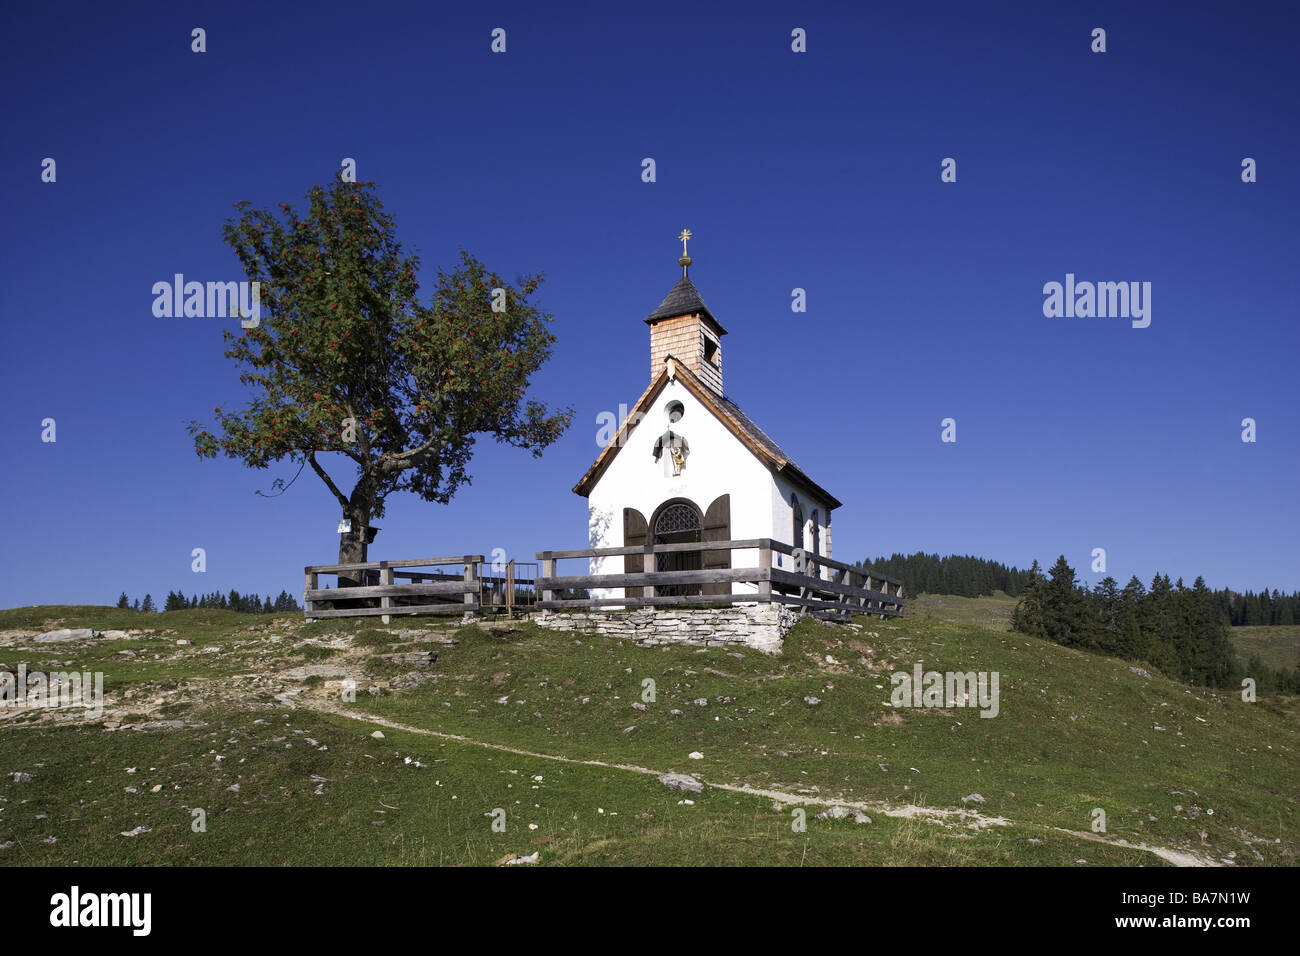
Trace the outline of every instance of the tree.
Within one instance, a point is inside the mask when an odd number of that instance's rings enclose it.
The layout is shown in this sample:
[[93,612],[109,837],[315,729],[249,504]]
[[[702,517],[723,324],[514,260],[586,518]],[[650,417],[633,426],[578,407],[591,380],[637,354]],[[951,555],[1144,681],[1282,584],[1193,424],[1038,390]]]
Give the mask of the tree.
[[1046,636],[1044,614],[1045,590],[1046,584],[1036,558],[1025,576],[1023,594],[1013,613],[1012,626],[1014,630],[1028,635],[1042,637]]
[[1091,638],[1088,629],[1082,597],[1078,590],[1074,571],[1062,554],[1049,572],[1050,578],[1045,587],[1045,619],[1046,637],[1066,646],[1088,645]]
[[132,605],[132,609],[136,611],[140,611],[141,609],[140,605],[140,601],[137,597]]
[[[339,564],[366,561],[372,519],[383,517],[387,496],[406,489],[429,501],[446,503],[469,478],[467,468],[477,436],[486,435],[540,455],[571,423],[572,409],[555,412],[524,396],[531,377],[548,358],[554,338],[545,327],[552,318],[528,301],[543,280],[530,275],[511,286],[462,249],[459,269],[439,275],[428,304],[419,302],[418,257],[405,254],[371,183],[349,183],[336,176],[329,188],[312,187],[304,216],[283,202],[280,216],[241,201],[222,233],[242,263],[249,281],[261,282],[262,316],[257,326],[223,334],[231,344],[225,355],[242,367],[240,381],[259,390],[243,412],[215,410],[220,438],[193,420],[189,426],[198,456],[213,458],[220,453],[258,469],[285,458],[311,465],[352,527],[340,536]],[[319,458],[335,452],[357,476],[346,494]]]
[[282,590],[273,605],[272,612],[286,612],[301,611],[301,608],[298,604],[295,598],[290,595],[287,591]]
[[122,592],[115,606],[119,609],[130,609],[130,603],[126,592]]
[[151,594],[146,594],[141,609],[143,613],[152,613],[157,609],[155,608]]
[[1146,596],[1146,589],[1138,577],[1134,574],[1121,592],[1120,603],[1117,655],[1123,658],[1133,660],[1146,660],[1147,643],[1146,636],[1142,628],[1142,605]]
[[1194,631],[1192,668],[1191,679],[1211,687],[1227,686],[1230,676],[1237,666],[1235,646],[1227,629],[1227,623],[1221,611],[1216,606],[1211,593],[1202,578],[1198,576],[1187,596],[1193,605],[1191,615]]
[[1121,599],[1117,582],[1112,576],[1108,576],[1097,584],[1093,592],[1093,600],[1096,615],[1095,628],[1097,635],[1097,648],[1106,654],[1117,654],[1121,645]]

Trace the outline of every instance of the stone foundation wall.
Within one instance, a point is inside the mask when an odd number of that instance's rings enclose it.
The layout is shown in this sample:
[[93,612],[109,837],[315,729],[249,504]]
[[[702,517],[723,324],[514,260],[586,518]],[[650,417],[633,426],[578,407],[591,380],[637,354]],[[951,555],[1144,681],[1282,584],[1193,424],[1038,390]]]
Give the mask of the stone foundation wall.
[[624,610],[568,612],[543,611],[534,619],[539,626],[557,630],[586,632],[607,636],[633,639],[641,646],[680,644],[711,647],[744,646],[772,654],[781,652],[784,636],[798,619],[796,612],[788,606],[777,604],[742,604],[724,608],[639,608]]

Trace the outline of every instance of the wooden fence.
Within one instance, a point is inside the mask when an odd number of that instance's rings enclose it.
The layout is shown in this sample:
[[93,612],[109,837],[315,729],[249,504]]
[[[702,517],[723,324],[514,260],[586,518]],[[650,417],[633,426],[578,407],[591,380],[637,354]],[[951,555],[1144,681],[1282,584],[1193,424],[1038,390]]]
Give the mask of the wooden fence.
[[[774,539],[756,539],[537,552],[542,571],[537,579],[538,608],[547,609],[771,603],[790,604],[816,616],[843,619],[859,613],[885,617],[902,616],[903,584],[897,578],[812,555]],[[639,556],[641,567],[655,564],[651,555],[720,551],[757,551],[756,567],[717,567],[677,570],[558,575],[557,562],[563,560]],[[608,593],[583,599],[558,599],[555,593],[567,589],[595,589]],[[791,556],[790,569],[773,565],[773,553]]]
[[[386,624],[392,615],[421,614],[478,613],[482,604],[483,583],[479,575],[479,565],[485,558],[481,555],[463,555],[453,557],[310,566],[305,567],[304,617],[309,620],[318,618],[380,615]],[[319,576],[364,571],[367,583],[363,586],[319,588]],[[462,567],[460,574],[449,574],[440,570],[408,570],[417,568],[438,569],[449,565]],[[331,602],[332,608],[324,609],[317,607],[323,602]],[[410,582],[398,584],[397,579]]]
[[[803,552],[777,540],[759,539],[537,552],[541,573],[520,577],[512,560],[499,572],[482,574],[483,555],[309,566],[305,567],[304,615],[306,619],[379,615],[386,624],[392,615],[441,614],[480,614],[486,611],[589,609],[624,607],[776,603],[789,605],[816,616],[843,619],[856,615],[902,616],[903,584],[893,577]],[[642,567],[654,565],[656,555],[728,551],[726,559],[704,562],[715,566],[674,570],[558,575],[556,562],[635,556]],[[319,576],[364,573],[366,583],[361,586],[320,588]],[[736,552],[756,553],[757,565],[748,567],[716,567],[718,563],[735,564]],[[597,590],[605,593],[584,598],[559,598],[564,590]],[[773,553],[792,558],[774,562]],[[451,573],[441,570],[449,565],[459,569]]]

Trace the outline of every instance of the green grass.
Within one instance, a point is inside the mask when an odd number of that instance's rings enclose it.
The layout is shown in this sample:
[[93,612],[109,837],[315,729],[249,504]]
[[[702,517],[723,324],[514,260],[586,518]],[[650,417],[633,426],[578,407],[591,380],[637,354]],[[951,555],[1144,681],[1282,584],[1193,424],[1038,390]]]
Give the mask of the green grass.
[[1300,625],[1279,625],[1275,626],[1239,626],[1231,629],[1231,634],[1242,662],[1247,662],[1254,655],[1258,655],[1267,665],[1276,669],[1288,668],[1293,670],[1300,666]]
[[[36,715],[0,720],[0,846],[0,864],[483,864],[540,850],[542,864],[915,865],[1165,864],[1151,853],[1083,840],[1060,830],[1089,831],[1095,807],[1107,812],[1107,838],[1184,849],[1237,864],[1295,864],[1300,845],[1300,704],[1264,694],[1258,702],[1135,674],[1126,665],[1002,630],[1009,599],[922,598],[901,621],[864,620],[860,632],[802,621],[779,657],[723,649],[659,648],[535,627],[460,629],[417,689],[358,694],[350,717],[286,705],[283,690],[324,693],[329,678],[275,676],[289,668],[348,666],[382,686],[399,671],[378,654],[431,646],[383,632],[371,621],[277,619],[203,610],[151,617],[95,607],[0,610],[0,629],[150,626],[155,634],[109,644],[0,646],[0,665],[58,659],[105,671],[110,712],[144,721],[181,720],[184,727],[146,730],[55,723]],[[975,709],[890,708],[890,674],[918,662],[926,669],[1000,672],[1000,715],[984,720]],[[535,753],[695,774],[709,783],[780,790],[807,798],[807,832],[792,831],[792,807],[710,785],[697,797],[667,789],[652,775],[505,752],[435,735],[449,734]],[[978,812],[1012,823],[982,829],[888,816],[883,808],[959,809],[972,792],[984,796]],[[815,819],[826,801],[870,803],[872,824]],[[446,628],[445,620],[398,619],[392,628]],[[434,733],[384,729],[378,740],[369,716]],[[506,833],[493,832],[488,813],[506,810]],[[207,832],[190,829],[194,808],[206,810]],[[31,783],[10,780],[16,770],[33,774]]]
[[977,625],[993,630],[1009,631],[1012,614],[1019,599],[1007,596],[1004,592],[998,591],[994,595],[980,598],[971,598],[949,595],[922,594],[905,600],[905,616],[910,619],[938,620]]

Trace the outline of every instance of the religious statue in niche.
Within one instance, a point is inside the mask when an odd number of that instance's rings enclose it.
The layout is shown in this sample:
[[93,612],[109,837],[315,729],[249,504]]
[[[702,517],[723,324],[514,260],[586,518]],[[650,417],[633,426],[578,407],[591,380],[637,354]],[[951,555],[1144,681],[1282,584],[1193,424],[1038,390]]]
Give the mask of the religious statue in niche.
[[671,473],[674,477],[680,475],[690,451],[687,439],[669,429],[656,440],[653,451],[654,458],[658,463],[666,452],[668,457],[665,461],[665,471],[667,474],[667,466],[671,464]]

